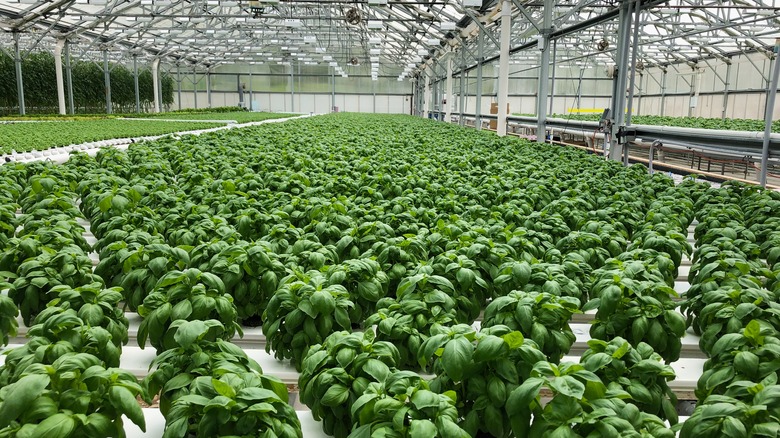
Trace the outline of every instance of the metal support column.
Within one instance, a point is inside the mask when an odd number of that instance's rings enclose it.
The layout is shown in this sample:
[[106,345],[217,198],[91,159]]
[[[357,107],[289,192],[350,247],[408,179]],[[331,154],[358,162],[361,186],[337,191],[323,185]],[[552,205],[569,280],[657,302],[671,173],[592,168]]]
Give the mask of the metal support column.
[[134,85],[135,107],[135,112],[140,114],[140,98],[139,81],[137,61],[137,55],[133,53],[133,73]]
[[207,103],[209,108],[213,107],[212,106],[211,85],[211,80],[210,82],[211,74],[210,67],[209,67],[206,72],[206,83]]
[[197,73],[195,67],[193,67],[193,98],[194,108],[198,110],[198,102],[197,95],[198,97],[197,82]]
[[291,112],[295,112],[295,105],[294,101],[295,97],[295,86],[294,67],[291,62],[290,65],[290,80],[291,102]]
[[[425,82],[424,78],[418,78],[418,107],[417,112],[420,117],[424,117],[424,109],[426,96],[425,95]],[[423,70],[420,74],[426,74]]]
[[430,109],[430,76],[426,69],[424,72],[425,76],[424,95],[423,113],[422,118],[428,118],[428,114]]
[[478,40],[478,49],[477,72],[476,93],[475,116],[475,127],[478,131],[482,129],[482,105],[483,73],[484,51],[484,35],[482,31],[480,31],[477,36]]
[[423,103],[423,84],[424,82],[419,74],[415,78],[415,88],[416,92],[415,109],[415,115],[422,117]]
[[447,123],[451,122],[453,102],[454,101],[452,91],[452,58],[455,54],[451,51],[447,59],[447,70],[446,89],[445,93],[446,97],[445,116],[444,119]]
[[550,35],[552,31],[552,13],[555,7],[554,0],[544,0],[543,20],[541,32],[543,46],[540,58],[538,87],[537,110],[537,128],[536,135],[537,137],[536,142],[545,142],[546,132],[546,112],[547,108],[546,101],[548,94],[548,76],[550,60]]
[[25,112],[24,91],[22,69],[22,60],[19,45],[19,32],[15,31],[13,32],[14,44],[14,56],[17,91],[17,96],[20,115],[25,115],[26,111]]
[[465,40],[461,37],[461,65],[459,83],[459,104],[458,108],[460,116],[459,117],[459,125],[464,127],[465,123],[465,119],[463,115],[465,112],[465,101],[466,97],[465,90],[465,78],[466,72],[465,68],[466,64],[465,53],[466,52],[465,45]]
[[244,108],[246,107],[244,99],[244,86],[241,84],[240,75],[236,75],[237,83],[237,91],[239,98],[239,107]]
[[70,42],[66,40],[64,50],[65,48],[65,73],[67,86],[68,100],[68,106],[70,114],[74,114],[75,112],[73,92],[72,77],[71,59],[70,48]]
[[643,73],[640,72],[639,77],[637,103],[636,110],[636,114],[637,116],[641,115],[641,102],[643,95],[643,91],[647,88],[643,87],[642,83],[643,77],[647,82],[646,77]]
[[57,91],[59,114],[66,114],[65,96],[65,92],[63,80],[62,51],[65,44],[65,39],[57,39],[54,50],[55,72]]
[[505,136],[507,129],[507,112],[508,96],[510,44],[511,34],[511,4],[510,0],[503,0],[501,6],[500,31],[500,42],[498,82],[498,88],[497,105],[498,105],[496,130],[499,136]]
[[163,109],[165,109],[164,105],[163,92],[162,84],[161,80],[162,76],[162,72],[158,72],[159,77],[158,80],[159,82],[158,93],[157,97],[160,103],[160,111],[161,113]]
[[551,115],[553,114],[553,110],[555,90],[555,83],[556,69],[557,61],[556,63],[557,55],[557,40],[553,40],[552,59],[552,65],[550,77],[549,107],[548,114]]
[[664,116],[666,99],[666,91],[667,75],[667,71],[664,67],[662,76],[661,89],[660,105],[659,112],[660,116]]
[[410,109],[410,115],[417,115],[418,111],[418,78],[416,77],[411,78],[412,84],[412,89]]
[[688,109],[688,117],[694,117],[694,111],[698,104],[698,100],[701,80],[700,75],[701,71],[698,66],[694,64],[692,67],[693,73],[691,77],[691,86],[689,102]]
[[629,0],[624,0],[621,4],[619,14],[619,18],[617,42],[618,45],[616,54],[617,74],[613,87],[612,114],[614,118],[614,123],[612,129],[609,152],[609,158],[615,160],[621,160],[622,149],[618,143],[617,134],[619,127],[623,126],[625,121],[626,99],[626,93],[628,74],[630,41],[632,21],[632,2]]
[[[427,99],[428,99],[428,113],[432,113],[436,111],[436,92],[437,88],[435,75],[430,80],[430,81]],[[435,74],[435,71],[430,71],[429,74]],[[428,117],[427,113],[425,117]]]
[[182,91],[181,87],[182,81],[180,73],[181,73],[180,64],[176,63],[177,72],[176,70],[177,76],[176,80],[177,82],[178,110],[182,110]]
[[764,119],[765,123],[765,127],[763,141],[762,156],[760,176],[760,183],[762,187],[766,186],[769,151],[769,147],[771,130],[777,90],[780,77],[780,59],[777,58],[780,56],[780,38],[775,39],[773,67],[771,83],[767,96]]
[[154,112],[157,113],[161,112],[161,107],[162,103],[160,97],[160,88],[159,69],[160,59],[156,58],[152,61],[151,68],[152,77],[154,100]]
[[336,103],[335,82],[335,67],[331,67],[331,112],[334,112],[336,107]]
[[255,110],[253,104],[253,94],[252,77],[252,73],[251,68],[250,66],[249,73],[249,80],[248,78],[249,84],[249,102],[248,107],[250,111],[254,111]]
[[[419,105],[418,110],[420,117],[427,118],[425,111],[427,99],[427,95],[426,80],[424,77],[420,82],[419,87]],[[427,75],[427,73],[424,69],[420,74]]]
[[103,51],[103,64],[104,76],[105,90],[106,112],[108,114],[112,114],[112,102],[111,89],[110,72],[109,65],[108,50],[104,48]]
[[436,102],[438,111],[438,115],[437,120],[442,120],[442,115],[444,108],[443,109],[444,91],[444,82],[443,78],[440,78],[437,83],[437,98]]
[[631,43],[631,63],[629,87],[628,92],[627,111],[625,124],[630,127],[633,110],[633,105],[636,71],[637,56],[639,45],[639,36],[640,18],[642,6],[641,0],[636,0],[636,4],[634,10],[634,14],[633,35]]
[[729,57],[726,66],[726,73],[724,87],[723,95],[722,112],[722,119],[725,119],[726,117],[728,105],[729,91],[731,79],[731,74],[732,66],[731,57]]

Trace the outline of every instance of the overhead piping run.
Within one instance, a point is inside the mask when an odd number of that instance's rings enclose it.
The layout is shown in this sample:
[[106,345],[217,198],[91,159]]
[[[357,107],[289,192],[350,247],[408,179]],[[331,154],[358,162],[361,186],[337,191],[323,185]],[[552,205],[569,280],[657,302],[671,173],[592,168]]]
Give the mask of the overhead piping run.
[[[40,19],[35,21],[49,26],[48,32],[57,31],[66,35],[79,30],[77,27],[70,26],[54,21],[47,19]],[[155,56],[159,56],[162,52],[156,49],[148,47],[142,47],[128,41],[121,41],[121,40],[114,43],[129,49],[140,48]],[[79,34],[95,40],[104,38],[104,36],[94,31],[85,30],[79,33]],[[12,19],[19,19],[18,12],[0,8],[0,16],[4,16]],[[194,59],[190,61],[196,62]]]
[[[550,41],[578,31],[592,27],[615,18],[619,15],[619,9],[613,9],[597,17],[592,18],[562,29],[554,31],[550,34]],[[510,49],[509,55],[533,48],[537,47],[537,41],[534,40]],[[651,8],[665,3],[668,0],[655,0],[647,3],[646,8]],[[499,54],[488,58],[484,58],[483,64],[491,63],[499,59]],[[464,69],[466,73],[477,68],[477,63]]]

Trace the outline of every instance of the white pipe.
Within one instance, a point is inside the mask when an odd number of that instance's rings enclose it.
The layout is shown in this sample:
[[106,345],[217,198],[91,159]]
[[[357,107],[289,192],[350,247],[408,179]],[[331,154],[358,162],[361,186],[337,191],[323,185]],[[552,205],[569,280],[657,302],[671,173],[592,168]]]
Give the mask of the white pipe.
[[57,90],[59,114],[66,114],[65,96],[62,61],[62,52],[65,45],[65,39],[57,39],[54,50],[56,82]]
[[157,113],[161,112],[161,103],[159,97],[160,84],[159,83],[159,66],[160,60],[156,57],[152,62],[151,66],[152,74],[153,85],[154,101],[154,112]]
[[451,52],[447,59],[447,68],[446,91],[446,96],[445,117],[444,121],[451,122],[451,113],[453,104],[452,91],[452,60],[453,52]]

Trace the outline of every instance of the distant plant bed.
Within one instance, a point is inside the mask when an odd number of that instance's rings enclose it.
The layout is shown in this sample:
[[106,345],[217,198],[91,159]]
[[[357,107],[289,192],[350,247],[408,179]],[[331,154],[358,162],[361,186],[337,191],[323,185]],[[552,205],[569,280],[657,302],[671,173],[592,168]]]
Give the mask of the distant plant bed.
[[[761,132],[765,129],[763,120],[751,119],[728,119],[693,117],[681,117],[659,116],[645,115],[647,116],[632,116],[632,123],[642,125],[666,126],[724,130],[741,131],[756,131]],[[579,121],[599,121],[601,114],[552,114],[550,118],[558,118]],[[780,120],[775,120],[772,125],[772,132],[780,133]],[[529,114],[513,114],[519,116],[535,117],[535,115]]]
[[210,112],[176,112],[162,113],[150,115],[133,115],[128,117],[160,118],[161,119],[194,120],[234,120],[239,123],[243,123],[259,121],[271,119],[291,117],[293,115],[286,113],[252,112],[242,110],[239,108],[234,108],[233,111],[227,112],[222,111]]
[[0,117],[0,122],[29,121],[51,121],[86,120],[109,119],[117,118],[123,116],[120,114],[64,114],[66,115],[58,114],[28,114],[24,115],[12,115]]
[[225,106],[221,107],[201,108],[193,108],[177,110],[168,111],[167,114],[183,114],[206,113],[214,113],[237,112],[248,112],[249,110],[245,108],[238,106]]
[[96,120],[87,120],[52,122],[7,124],[0,124],[0,154],[6,154],[14,150],[18,152],[25,152],[37,150],[44,150],[52,147],[118,138],[159,135],[183,131],[206,129],[224,125],[219,123],[147,121],[133,120],[98,119]]

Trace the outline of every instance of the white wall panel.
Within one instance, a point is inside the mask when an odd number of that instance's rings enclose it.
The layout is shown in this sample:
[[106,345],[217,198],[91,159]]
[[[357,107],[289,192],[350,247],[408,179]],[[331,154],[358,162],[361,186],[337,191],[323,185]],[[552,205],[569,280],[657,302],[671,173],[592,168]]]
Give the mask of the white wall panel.
[[323,95],[313,95],[314,101],[314,106],[311,111],[318,113],[327,113],[331,111],[330,107],[331,99],[331,95]]
[[359,112],[370,113],[374,112],[374,108],[373,104],[374,100],[372,95],[358,95],[358,107],[357,111]]
[[360,112],[359,97],[358,95],[344,95],[344,103],[342,112]]
[[[765,96],[763,92],[747,93],[735,93],[729,94],[726,117],[763,119]],[[327,94],[295,93],[295,112],[305,112],[326,113],[331,111],[331,96]],[[253,99],[260,111],[291,112],[291,96],[286,93],[253,93]],[[359,112],[370,113],[374,111],[373,95],[336,94],[336,105],[340,112]],[[398,95],[376,95],[376,113],[394,113],[409,114],[411,97]],[[720,118],[722,114],[723,97],[721,93],[700,95],[698,105],[692,115],[700,117]],[[664,116],[688,116],[689,97],[687,92],[683,95],[666,95]],[[640,99],[635,97],[635,114],[648,115],[660,115],[661,103],[661,96],[644,96]],[[510,112],[532,114],[536,109],[536,96],[509,96]],[[233,106],[238,105],[238,94],[227,92],[212,92],[212,107]],[[554,99],[553,114],[568,114],[572,108],[576,107],[576,96],[559,96]],[[609,107],[610,97],[603,97],[582,97],[579,107],[584,109]],[[182,92],[182,108],[194,108],[194,101],[192,92]],[[472,95],[466,97],[466,112],[475,113],[476,97]],[[493,96],[482,96],[482,113],[488,115]],[[206,92],[198,92],[198,108],[207,108]],[[774,113],[774,120],[780,119],[780,101],[778,99]],[[175,101],[170,108],[175,109],[179,106]],[[732,71],[732,83],[736,84],[734,76]],[[653,90],[645,90],[647,94]]]

